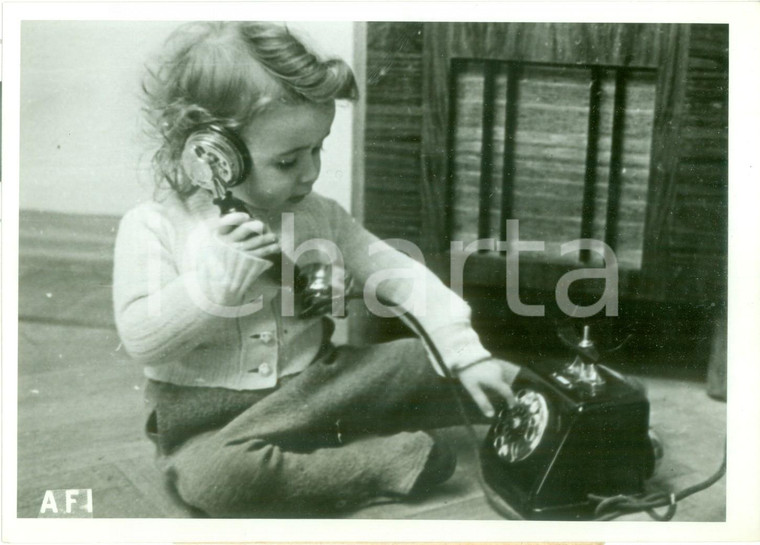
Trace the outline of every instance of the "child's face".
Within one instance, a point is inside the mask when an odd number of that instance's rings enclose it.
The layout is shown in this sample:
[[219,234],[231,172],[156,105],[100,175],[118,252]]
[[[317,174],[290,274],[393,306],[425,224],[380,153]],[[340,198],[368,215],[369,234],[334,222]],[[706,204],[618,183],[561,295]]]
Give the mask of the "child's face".
[[252,170],[246,181],[233,189],[234,195],[255,207],[276,211],[288,204],[298,202],[310,193],[321,169],[321,149],[323,140],[328,136],[335,114],[335,106],[332,102],[325,105],[302,104],[298,105],[282,105],[262,113],[240,134],[249,149],[252,161]]

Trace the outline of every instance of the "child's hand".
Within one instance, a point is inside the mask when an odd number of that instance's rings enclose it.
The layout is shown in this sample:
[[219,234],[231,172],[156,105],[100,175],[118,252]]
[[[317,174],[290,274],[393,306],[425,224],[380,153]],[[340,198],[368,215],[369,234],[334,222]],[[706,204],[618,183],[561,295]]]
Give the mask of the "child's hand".
[[216,238],[221,242],[260,258],[264,258],[280,253],[281,249],[276,235],[270,232],[262,221],[251,218],[248,214],[241,212],[235,212],[220,217],[216,230]]
[[519,366],[499,359],[491,358],[461,370],[458,374],[458,378],[485,416],[491,418],[494,414],[494,408],[486,392],[494,393],[505,399],[510,406],[514,404],[515,398],[511,385],[519,371]]

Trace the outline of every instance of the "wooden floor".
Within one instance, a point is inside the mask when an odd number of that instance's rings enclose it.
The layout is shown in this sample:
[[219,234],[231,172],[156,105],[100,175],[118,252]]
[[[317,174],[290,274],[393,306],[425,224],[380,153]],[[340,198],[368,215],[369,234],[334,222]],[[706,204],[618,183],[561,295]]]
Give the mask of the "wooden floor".
[[[163,487],[161,476],[154,466],[152,445],[143,437],[143,381],[140,369],[126,357],[112,324],[109,276],[61,266],[22,263],[20,278],[18,457],[18,517],[38,517],[45,490],[90,488],[93,492],[94,516],[108,518],[166,517],[183,518],[194,516]],[[651,487],[681,489],[704,479],[717,469],[722,457],[726,412],[724,403],[708,398],[702,374],[682,373],[652,365],[640,377],[647,386],[652,407],[651,422],[665,443],[665,454]],[[487,503],[477,483],[475,448],[462,427],[444,430],[459,454],[459,464],[454,477],[430,497],[416,502],[379,505],[349,515],[354,518],[443,519],[499,519]],[[725,521],[725,483],[722,479],[712,487],[680,503],[675,521]],[[646,514],[627,515],[623,520],[649,520]]]

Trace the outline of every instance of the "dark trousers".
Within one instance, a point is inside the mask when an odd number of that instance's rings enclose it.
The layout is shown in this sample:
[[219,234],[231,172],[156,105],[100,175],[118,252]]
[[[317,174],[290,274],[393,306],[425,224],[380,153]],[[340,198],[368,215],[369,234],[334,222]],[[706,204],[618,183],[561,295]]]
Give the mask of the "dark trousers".
[[[149,425],[159,446],[159,461],[183,501],[214,517],[305,515],[356,508],[381,498],[402,498],[408,494],[427,460],[435,440],[421,429],[461,424],[464,418],[453,394],[459,383],[436,375],[420,342],[413,338],[364,347],[332,347],[299,375],[284,378],[275,390],[240,392],[217,388],[194,388],[151,382],[147,392],[153,408]],[[477,418],[478,412],[462,392],[469,418]]]

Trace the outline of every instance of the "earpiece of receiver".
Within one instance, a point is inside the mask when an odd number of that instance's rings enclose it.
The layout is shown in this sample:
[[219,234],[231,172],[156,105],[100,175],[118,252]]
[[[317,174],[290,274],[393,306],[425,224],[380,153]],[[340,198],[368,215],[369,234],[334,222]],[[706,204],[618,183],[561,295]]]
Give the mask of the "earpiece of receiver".
[[243,141],[231,130],[215,124],[202,126],[186,139],[181,158],[182,167],[193,184],[213,192],[220,198],[224,191],[241,183],[246,179],[250,172],[252,164],[250,155]]

